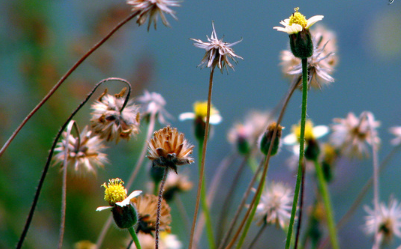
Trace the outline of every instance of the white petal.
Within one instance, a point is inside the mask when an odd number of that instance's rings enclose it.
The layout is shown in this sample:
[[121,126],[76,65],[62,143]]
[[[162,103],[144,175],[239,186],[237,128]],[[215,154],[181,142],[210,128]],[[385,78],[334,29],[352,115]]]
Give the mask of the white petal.
[[211,115],[210,118],[209,122],[214,125],[218,124],[222,121],[222,117],[218,114],[213,114],[215,115]]
[[293,133],[290,134],[284,137],[283,142],[284,144],[289,145],[293,145],[298,143],[298,140],[295,134]]
[[136,191],[133,191],[129,196],[122,201],[121,202],[117,202],[116,205],[123,207],[128,205],[129,203],[130,205],[130,200],[135,197],[141,194],[143,192],[139,190]]
[[111,206],[101,206],[97,208],[96,211],[103,211],[104,210],[114,208]]
[[190,112],[186,112],[179,115],[179,120],[182,121],[190,119],[195,119],[195,113]]
[[322,15],[316,15],[312,17],[307,20],[307,24],[306,29],[307,29],[317,22],[322,20],[325,17]]
[[133,191],[126,199],[131,199],[135,197],[140,195],[142,192],[141,190],[135,190],[137,191]]
[[314,138],[319,138],[325,135],[329,132],[329,127],[327,126],[321,125],[319,126],[315,126],[313,129],[313,135],[316,137]]

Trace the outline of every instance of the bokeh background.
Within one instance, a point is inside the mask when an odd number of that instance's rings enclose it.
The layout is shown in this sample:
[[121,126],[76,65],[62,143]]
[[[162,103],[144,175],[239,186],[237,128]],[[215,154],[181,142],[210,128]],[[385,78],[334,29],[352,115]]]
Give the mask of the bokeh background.
[[[395,0],[391,6],[386,0],[325,1],[253,1],[205,0],[181,2],[181,7],[173,9],[177,12],[178,21],[168,17],[172,28],[165,28],[160,21],[157,30],[148,31],[132,21],[121,29],[104,45],[76,70],[46,104],[27,124],[0,159],[0,248],[14,248],[23,226],[51,143],[60,126],[96,82],[111,76],[124,78],[132,82],[135,96],[141,95],[144,89],[161,93],[167,101],[167,110],[177,119],[170,122],[195,143],[190,122],[179,122],[177,118],[180,113],[192,110],[193,102],[207,99],[209,70],[197,68],[205,52],[194,47],[190,38],[205,39],[211,32],[211,22],[214,21],[218,36],[230,43],[244,38],[233,50],[243,58],[228,75],[216,73],[213,92],[213,102],[223,117],[223,122],[215,127],[214,137],[210,140],[207,155],[206,177],[209,181],[223,157],[233,151],[226,138],[228,130],[236,121],[241,121],[250,109],[272,110],[287,91],[290,82],[282,76],[279,64],[279,52],[287,47],[288,36],[272,29],[293,12],[294,7],[300,7],[300,12],[308,17],[318,14],[325,16],[321,23],[337,33],[340,62],[333,76],[336,81],[325,89],[309,91],[308,116],[317,124],[329,125],[334,117],[345,117],[349,111],[357,115],[366,110],[372,111],[381,123],[379,133],[381,138],[380,159],[391,151],[389,127],[401,125],[400,95],[401,41],[401,1]],[[87,50],[130,13],[130,8],[122,1],[99,0],[93,1],[67,0],[0,0],[0,142],[2,146],[20,122],[59,79]],[[143,133],[138,138],[110,145],[107,151],[111,163],[99,170],[96,177],[70,176],[68,182],[66,234],[64,248],[72,248],[74,243],[81,240],[95,241],[108,215],[94,212],[97,206],[104,205],[102,183],[111,178],[127,176],[131,172],[143,143]],[[58,167],[52,167],[49,172],[24,248],[54,248],[57,243],[61,200],[61,175]],[[337,168],[335,181],[330,186],[336,219],[345,213],[364,184],[372,174],[372,160],[354,160],[342,159]],[[362,232],[365,212],[361,206],[351,220],[339,233],[341,248],[370,248],[373,241]],[[397,155],[380,177],[380,200],[387,203],[389,197],[401,198],[399,156]],[[269,179],[295,185],[295,175],[285,164],[291,153],[284,148],[271,163]],[[297,91],[291,101],[283,121],[286,135],[292,125],[300,119],[301,94]],[[265,248],[280,248],[284,246],[285,233],[273,227],[266,229],[259,245]],[[125,245],[127,234],[113,227],[105,239],[104,248],[119,248]],[[188,234],[173,203],[173,231],[187,246]],[[223,198],[238,166],[234,165],[227,173],[218,192],[218,200]],[[192,219],[196,193],[194,189],[182,197]],[[81,127],[88,123],[90,108],[88,104],[76,118]],[[134,185],[134,189],[146,189],[147,170],[143,169],[141,178]],[[246,170],[237,189],[244,189],[251,176],[251,170]],[[196,165],[185,166],[196,184],[198,175]],[[220,214],[221,202],[215,201],[211,213],[216,217]],[[109,84],[109,92],[118,92],[123,85]],[[372,205],[372,190],[364,200],[364,205]],[[395,248],[401,244],[401,240],[397,238],[387,248]],[[242,194],[240,190],[234,197],[234,210]],[[306,200],[312,200],[313,191],[306,191]],[[307,189],[313,189],[310,176],[306,184]],[[200,248],[207,248],[205,235]],[[259,228],[253,226],[250,233],[255,233]]]

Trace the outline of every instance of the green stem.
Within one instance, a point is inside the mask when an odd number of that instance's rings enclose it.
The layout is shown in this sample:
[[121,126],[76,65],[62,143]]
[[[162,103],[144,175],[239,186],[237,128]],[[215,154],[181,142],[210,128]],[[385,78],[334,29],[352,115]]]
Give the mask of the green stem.
[[[213,232],[213,228],[211,218],[209,207],[207,201],[205,178],[202,179],[201,198],[201,202],[203,213],[204,211],[206,226],[206,230],[210,249],[214,249],[215,248],[215,244]],[[198,152],[199,160],[198,159],[199,165],[199,171],[201,171],[201,166],[203,146],[203,139],[199,140]]]
[[139,240],[135,232],[133,227],[129,228],[128,229],[128,230],[134,242],[137,249],[141,249],[141,244],[140,246]]
[[327,221],[332,247],[334,249],[339,249],[339,248],[336,229],[333,215],[332,211],[332,207],[329,193],[326,182],[324,178],[323,172],[321,166],[317,160],[315,160],[314,163],[318,180],[319,191],[323,199],[323,201],[325,206]]
[[294,194],[293,204],[291,213],[291,217],[288,230],[285,249],[289,249],[291,242],[292,234],[297,206],[298,201],[299,193],[302,177],[302,163],[304,159],[304,146],[305,142],[304,142],[306,114],[307,106],[307,97],[308,89],[307,80],[308,76],[307,65],[307,58],[302,58],[302,94],[303,92],[302,99],[302,108],[301,121],[300,144],[299,163],[297,179]]
[[[244,228],[244,230],[240,238],[236,248],[239,249],[240,249],[244,241],[251,224],[253,220],[253,218],[256,212],[257,207],[261,197],[261,195],[263,191],[259,191],[257,194],[257,197],[255,203],[252,207],[252,211],[251,212]],[[265,178],[262,178],[262,189],[264,189],[265,181],[266,183]]]
[[200,167],[199,178],[195,208],[192,226],[191,228],[191,232],[188,249],[192,249],[192,245],[193,243],[196,224],[198,211],[199,209],[199,205],[202,189],[204,174],[205,162],[207,146],[209,131],[210,116],[211,106],[212,91],[213,83],[214,67],[211,68],[209,83],[208,97],[207,106],[207,113],[205,127],[205,132],[203,140],[202,149],[201,165]]

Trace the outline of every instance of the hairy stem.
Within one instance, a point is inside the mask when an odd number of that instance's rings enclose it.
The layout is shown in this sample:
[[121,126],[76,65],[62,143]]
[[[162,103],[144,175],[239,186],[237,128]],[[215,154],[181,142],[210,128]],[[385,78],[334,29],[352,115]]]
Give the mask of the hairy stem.
[[162,181],[160,185],[159,193],[158,197],[157,212],[156,220],[155,237],[155,248],[158,249],[159,247],[159,242],[160,224],[161,206],[162,198],[163,200],[163,195],[164,187],[168,173],[168,169],[170,169],[166,167],[164,170],[164,173]]

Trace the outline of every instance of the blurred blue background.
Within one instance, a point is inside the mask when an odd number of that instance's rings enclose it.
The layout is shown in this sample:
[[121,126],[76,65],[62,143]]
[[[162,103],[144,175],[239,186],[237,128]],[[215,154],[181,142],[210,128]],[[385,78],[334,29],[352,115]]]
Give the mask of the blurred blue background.
[[[232,48],[243,58],[228,75],[216,71],[212,101],[223,117],[223,122],[217,126],[208,146],[206,176],[209,181],[222,158],[233,150],[226,138],[228,130],[236,121],[241,121],[250,109],[273,109],[287,91],[289,83],[282,75],[279,65],[279,53],[288,46],[288,35],[272,30],[282,20],[289,17],[295,6],[308,18],[318,14],[325,16],[321,23],[337,33],[339,63],[333,75],[335,82],[321,90],[311,90],[308,101],[308,116],[317,124],[329,125],[333,118],[346,116],[349,111],[357,115],[366,110],[373,112],[381,124],[379,131],[381,139],[380,158],[384,158],[392,148],[389,141],[392,137],[388,132],[389,127],[401,125],[400,95],[401,41],[401,1],[395,0],[391,6],[386,0],[344,1],[252,1],[205,0],[182,2],[180,8],[174,8],[179,21],[167,16],[172,28],[165,28],[159,20],[158,29],[149,31],[132,21],[121,29],[104,45],[76,70],[40,111],[30,120],[0,160],[0,248],[12,248],[18,239],[31,203],[35,189],[53,139],[63,121],[81,101],[94,84],[104,78],[113,76],[127,79],[134,84],[134,96],[142,95],[144,89],[161,93],[167,101],[167,110],[176,117],[183,112],[191,111],[193,102],[207,99],[209,70],[197,68],[205,52],[193,46],[190,38],[206,40],[206,35],[210,36],[213,20],[219,38],[231,43],[243,38],[242,42]],[[0,145],[4,143],[21,121],[59,79],[87,50],[130,13],[130,8],[124,1],[32,0],[2,1],[0,5]],[[65,248],[71,248],[74,242],[85,239],[95,241],[107,215],[93,212],[97,206],[104,205],[103,190],[98,186],[110,178],[125,176],[130,173],[139,153],[144,133],[136,139],[110,146],[108,152],[111,163],[95,177],[71,177],[68,184]],[[59,214],[61,198],[61,175],[57,168],[51,168],[24,248],[54,248],[58,239]],[[350,206],[364,184],[372,174],[372,163],[369,159],[361,161],[342,159],[339,165],[336,180],[331,186],[335,216],[338,220]],[[339,233],[341,248],[370,248],[373,242],[362,230],[364,210],[360,207],[352,219]],[[399,183],[401,172],[397,155],[380,177],[380,200],[386,203],[390,195],[401,199]],[[289,152],[285,148],[272,162],[268,178],[277,181],[282,180],[293,186],[296,178],[285,165]],[[291,101],[283,121],[286,135],[292,125],[300,119],[301,93],[297,91]],[[286,235],[272,227],[265,231],[264,241],[268,241],[268,248],[282,247]],[[187,246],[188,236],[173,205],[173,230]],[[113,228],[105,243],[105,248],[118,248],[123,245],[112,241],[126,237],[125,233]],[[176,119],[171,123],[195,143],[190,122],[180,122]],[[182,196],[192,219],[196,190]],[[78,122],[82,127],[89,121],[90,105],[77,115]],[[251,176],[250,170],[243,176],[239,189],[245,188]],[[145,178],[133,184],[135,189],[146,189]],[[191,177],[196,183],[197,165],[190,165]],[[227,191],[227,184],[222,183],[218,195],[222,198]],[[216,202],[211,215],[219,215],[221,203]],[[372,205],[372,190],[364,200],[364,205]],[[227,173],[224,182],[230,182],[237,168]],[[121,85],[107,85],[111,92],[119,92]],[[400,246],[401,240],[396,238],[388,248]],[[306,184],[308,189],[314,188],[310,176]],[[235,196],[234,205],[238,204],[242,191]],[[201,248],[207,247],[204,235]],[[307,201],[314,198],[306,192]],[[259,229],[251,227],[251,234]]]

